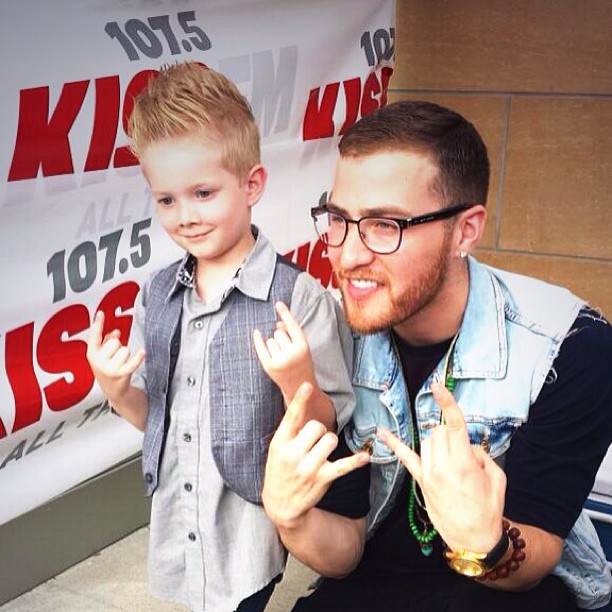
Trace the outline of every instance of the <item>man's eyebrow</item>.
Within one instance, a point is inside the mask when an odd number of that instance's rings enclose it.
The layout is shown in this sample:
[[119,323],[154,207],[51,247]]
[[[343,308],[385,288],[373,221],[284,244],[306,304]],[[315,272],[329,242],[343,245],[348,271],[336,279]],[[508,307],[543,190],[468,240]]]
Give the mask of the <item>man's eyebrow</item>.
[[[401,210],[396,206],[375,206],[377,207],[360,209],[360,217],[379,217],[400,218],[402,219],[411,217],[403,210]],[[348,211],[339,205],[332,201],[327,201],[329,202],[325,205],[329,210],[340,213],[349,218]]]
[[342,214],[346,214],[347,213],[346,209],[343,209],[343,208],[332,201],[327,201],[324,205],[325,208],[331,211],[337,212]]

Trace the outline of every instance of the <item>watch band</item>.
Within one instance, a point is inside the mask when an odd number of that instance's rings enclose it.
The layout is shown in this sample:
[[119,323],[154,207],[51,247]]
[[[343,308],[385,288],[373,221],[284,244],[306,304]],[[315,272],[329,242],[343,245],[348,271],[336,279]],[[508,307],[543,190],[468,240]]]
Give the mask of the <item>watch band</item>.
[[502,559],[508,550],[510,542],[507,529],[503,528],[501,537],[494,547],[491,550],[482,561],[485,566],[489,570],[496,566]]
[[510,542],[507,530],[504,525],[500,539],[488,553],[477,553],[472,551],[462,550],[453,551],[448,549],[443,553],[450,567],[455,571],[463,575],[470,577],[480,577],[492,569],[502,560],[509,548]]

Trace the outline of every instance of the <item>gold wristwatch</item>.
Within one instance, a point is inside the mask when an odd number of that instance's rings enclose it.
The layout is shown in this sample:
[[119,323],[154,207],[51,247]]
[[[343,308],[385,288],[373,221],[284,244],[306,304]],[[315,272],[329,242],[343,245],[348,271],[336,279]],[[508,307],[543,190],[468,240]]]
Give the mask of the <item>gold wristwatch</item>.
[[447,560],[449,566],[455,571],[464,576],[476,578],[482,576],[487,572],[494,568],[501,560],[508,550],[510,543],[507,530],[503,528],[501,538],[489,553],[480,553],[464,550],[453,551],[449,549],[444,551],[444,555]]

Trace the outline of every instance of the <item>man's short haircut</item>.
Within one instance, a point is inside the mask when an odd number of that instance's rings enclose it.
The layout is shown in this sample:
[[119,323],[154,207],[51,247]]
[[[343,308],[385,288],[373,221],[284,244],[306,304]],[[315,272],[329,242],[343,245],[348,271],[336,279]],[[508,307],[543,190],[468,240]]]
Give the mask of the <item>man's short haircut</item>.
[[223,148],[222,165],[241,180],[245,179],[253,166],[260,163],[260,138],[257,125],[248,102],[233,82],[222,74],[193,61],[187,61],[164,66],[149,80],[147,85],[134,101],[134,108],[129,120],[128,133],[131,139],[131,149],[137,157],[150,144],[167,138],[187,136],[203,137],[220,143]]
[[443,205],[466,203],[486,204],[490,173],[490,166],[486,147],[475,127],[463,117],[454,111],[430,102],[405,100],[393,103],[369,113],[348,129],[340,140],[339,149],[341,157],[360,157],[386,151],[397,151],[416,152],[428,156],[440,172],[431,187],[434,193],[440,197]]

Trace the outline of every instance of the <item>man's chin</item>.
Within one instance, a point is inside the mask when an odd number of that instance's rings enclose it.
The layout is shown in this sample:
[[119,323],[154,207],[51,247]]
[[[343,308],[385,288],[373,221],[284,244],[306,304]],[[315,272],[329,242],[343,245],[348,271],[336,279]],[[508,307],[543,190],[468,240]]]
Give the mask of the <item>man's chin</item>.
[[378,317],[371,317],[362,312],[355,312],[355,309],[351,308],[345,310],[345,317],[348,324],[352,331],[364,335],[374,334],[386,330],[389,326],[389,322]]

